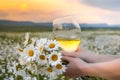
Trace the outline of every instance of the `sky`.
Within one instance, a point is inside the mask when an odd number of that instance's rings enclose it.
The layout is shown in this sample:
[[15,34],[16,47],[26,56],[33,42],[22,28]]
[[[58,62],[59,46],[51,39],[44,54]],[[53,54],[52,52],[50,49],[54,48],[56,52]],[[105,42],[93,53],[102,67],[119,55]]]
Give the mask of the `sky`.
[[73,15],[77,17],[79,22],[82,23],[99,23],[116,24],[120,24],[120,0],[0,0],[0,19],[2,20],[6,20],[23,21],[41,22],[52,22],[54,19],[59,18],[66,16]]

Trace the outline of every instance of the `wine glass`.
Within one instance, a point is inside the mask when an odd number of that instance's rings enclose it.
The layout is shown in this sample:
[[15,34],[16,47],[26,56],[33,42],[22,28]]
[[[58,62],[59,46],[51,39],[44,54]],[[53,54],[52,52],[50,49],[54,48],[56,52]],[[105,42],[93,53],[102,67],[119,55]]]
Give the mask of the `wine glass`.
[[[59,43],[62,50],[68,52],[73,52],[77,51],[77,50],[80,45],[81,41],[81,29],[79,23],[78,24],[77,20],[75,16],[65,16],[67,17],[60,18],[53,20],[53,36]],[[82,80],[82,78],[78,77],[80,78],[76,78],[76,80]]]
[[60,18],[53,20],[53,37],[59,42],[60,46],[61,47],[63,51],[70,52],[75,52],[78,48],[80,46],[81,40],[81,36],[80,38],[81,33],[81,29],[78,22],[77,21],[76,17],[74,16],[65,16],[67,17]]

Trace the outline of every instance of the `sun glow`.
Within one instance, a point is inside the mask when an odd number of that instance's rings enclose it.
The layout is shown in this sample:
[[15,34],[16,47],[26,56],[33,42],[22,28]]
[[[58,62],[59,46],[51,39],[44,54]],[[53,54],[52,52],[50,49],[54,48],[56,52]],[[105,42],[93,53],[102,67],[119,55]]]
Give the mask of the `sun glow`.
[[[82,0],[28,0],[0,0],[0,19],[16,20],[19,21],[24,20],[22,21],[27,21],[44,22],[52,22],[53,20],[53,19],[69,15],[79,15],[78,18],[79,18],[79,22],[83,23],[88,22],[92,23],[105,22],[109,24],[110,23],[119,23],[120,19],[119,21],[120,17],[119,16],[120,12],[111,11],[106,9],[99,8],[94,6],[92,6],[82,3]],[[97,11],[97,15],[96,13]]]
[[22,3],[21,6],[21,7],[22,10],[26,10],[27,8],[27,4],[26,3]]

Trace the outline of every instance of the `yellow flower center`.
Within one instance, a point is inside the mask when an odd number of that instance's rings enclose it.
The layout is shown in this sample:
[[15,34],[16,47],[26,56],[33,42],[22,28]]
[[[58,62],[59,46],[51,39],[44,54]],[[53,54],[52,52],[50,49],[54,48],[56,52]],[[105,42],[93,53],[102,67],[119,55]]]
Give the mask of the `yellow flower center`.
[[53,72],[52,68],[48,67],[50,68],[47,68],[48,73],[49,72]]
[[40,60],[45,60],[45,55],[41,55],[39,56]]
[[54,56],[53,54],[51,58],[53,61],[57,61],[58,59],[58,55],[54,54]]
[[40,46],[40,52],[44,51],[43,50],[43,46]]
[[56,66],[57,69],[62,69],[62,65],[58,64]]
[[34,54],[34,51],[33,50],[29,50],[28,53],[28,54],[31,58]]
[[53,44],[52,42],[49,46],[49,48],[54,48],[55,46],[54,42]]

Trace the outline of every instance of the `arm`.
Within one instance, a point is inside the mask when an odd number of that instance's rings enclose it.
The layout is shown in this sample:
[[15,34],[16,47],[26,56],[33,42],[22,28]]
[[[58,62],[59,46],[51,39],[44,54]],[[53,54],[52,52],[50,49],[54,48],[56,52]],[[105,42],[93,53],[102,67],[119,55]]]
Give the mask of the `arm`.
[[120,55],[116,55],[102,54],[96,54],[91,52],[85,51],[79,52],[79,55],[80,53],[79,58],[80,58],[86,61],[86,62],[93,63],[100,62],[109,61],[120,58]]
[[67,69],[65,73],[63,74],[66,76],[74,78],[82,76],[92,76],[105,78],[111,80],[109,79],[114,80],[119,80],[120,78],[120,59],[117,59],[105,62],[95,63],[87,63],[81,59],[79,58],[75,58],[67,56],[63,56],[63,59],[68,61],[70,63],[67,65]]
[[105,62],[97,63],[90,64],[89,66],[85,67],[84,71],[85,69],[85,73],[88,73],[86,75],[96,76],[97,77],[101,77],[113,80],[120,80],[120,59],[116,59],[114,60]]

